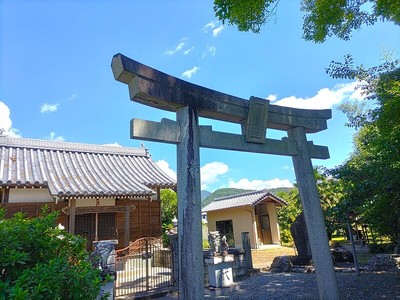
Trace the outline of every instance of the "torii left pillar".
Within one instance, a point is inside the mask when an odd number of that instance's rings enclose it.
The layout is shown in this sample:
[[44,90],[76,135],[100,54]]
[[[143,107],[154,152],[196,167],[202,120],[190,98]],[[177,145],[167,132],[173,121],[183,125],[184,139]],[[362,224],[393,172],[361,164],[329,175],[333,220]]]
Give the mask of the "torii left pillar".
[[177,110],[177,120],[180,126],[180,135],[181,139],[177,146],[177,175],[178,215],[179,275],[179,299],[204,299],[204,269],[198,267],[203,265],[202,238],[201,203],[200,160],[200,139],[197,108],[193,106],[185,106]]

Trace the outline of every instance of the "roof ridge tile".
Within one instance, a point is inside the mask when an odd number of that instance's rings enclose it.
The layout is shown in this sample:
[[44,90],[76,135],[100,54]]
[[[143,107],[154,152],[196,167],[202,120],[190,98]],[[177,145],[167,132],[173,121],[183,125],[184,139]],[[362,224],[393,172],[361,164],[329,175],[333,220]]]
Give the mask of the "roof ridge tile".
[[138,148],[124,147],[105,145],[83,143],[71,142],[48,140],[35,139],[25,138],[18,138],[6,136],[0,136],[0,146],[32,149],[53,150],[60,151],[77,152],[81,152],[100,153],[105,154],[124,155],[145,156],[149,156],[148,150],[145,148]]

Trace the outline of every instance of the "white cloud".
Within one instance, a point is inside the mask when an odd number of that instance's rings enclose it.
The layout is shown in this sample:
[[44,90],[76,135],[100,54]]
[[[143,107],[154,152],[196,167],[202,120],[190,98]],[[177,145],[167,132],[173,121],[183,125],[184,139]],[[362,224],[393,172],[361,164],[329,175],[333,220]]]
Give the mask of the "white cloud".
[[[331,108],[335,105],[337,105],[346,100],[361,100],[364,98],[361,94],[360,91],[355,89],[359,84],[359,82],[353,82],[349,83],[335,85],[332,89],[327,88],[323,88],[318,91],[316,95],[308,98],[298,98],[294,96],[287,97],[273,102],[274,104],[284,106],[292,107],[296,108],[313,109],[326,109]],[[268,97],[275,97],[275,101],[276,99],[276,95],[271,95],[267,97],[272,100],[272,99]]]
[[157,166],[168,175],[173,179],[175,180],[177,179],[177,175],[176,172],[169,167],[169,163],[167,161],[163,160],[160,160],[156,162]]
[[214,183],[219,181],[218,176],[222,175],[227,173],[229,169],[227,165],[225,163],[221,162],[211,162],[213,163],[208,163],[202,167],[201,168],[200,170],[201,174],[201,190],[205,190],[209,187],[208,186]]
[[45,113],[56,112],[59,104],[58,103],[56,104],[48,104],[46,103],[42,105],[41,109],[41,113]]
[[291,188],[294,185],[287,179],[280,179],[276,178],[269,180],[264,181],[262,180],[254,180],[250,181],[246,178],[243,178],[236,182],[233,180],[229,180],[228,185],[229,188],[234,188],[245,189],[256,190],[269,189],[285,187]]
[[79,97],[78,96],[77,94],[74,94],[72,95],[67,99],[71,101]]
[[112,143],[106,144],[102,144],[105,146],[116,147],[123,147],[121,145],[116,142]]
[[182,50],[183,50],[184,46],[185,47],[187,39],[185,38],[184,38],[180,40],[179,44],[172,49],[167,50],[163,53],[166,55],[173,55],[177,53]]
[[49,137],[48,139],[56,141],[65,141],[64,137],[60,136],[57,136],[55,132],[51,132]]
[[13,137],[21,137],[19,130],[16,129],[12,127],[12,121],[10,117],[10,110],[9,108],[4,102],[0,101],[0,131],[1,129],[3,135],[7,135]]
[[195,66],[191,69],[184,71],[181,75],[181,77],[184,77],[189,79],[196,73],[200,70],[200,68]]
[[222,25],[216,28],[214,28],[212,32],[213,32],[213,36],[216,37],[219,35],[224,28],[224,26]]
[[208,52],[213,56],[215,56],[216,52],[216,47],[212,45],[210,46],[208,46]]
[[210,22],[206,24],[203,28],[203,30],[205,33],[209,33],[207,32],[211,29],[214,29],[216,26],[217,22],[215,21],[210,21]]
[[276,94],[272,94],[268,96],[267,95],[266,100],[271,100],[269,101],[273,102],[277,100],[277,95]]
[[217,26],[219,22],[215,21],[211,21],[204,26],[203,26],[202,30],[204,33],[208,33],[211,29],[213,37],[217,37],[221,32],[224,28],[224,26],[222,25]]
[[190,47],[192,48],[189,48],[183,51],[184,56],[185,55],[188,55],[193,49],[194,51],[194,47]]

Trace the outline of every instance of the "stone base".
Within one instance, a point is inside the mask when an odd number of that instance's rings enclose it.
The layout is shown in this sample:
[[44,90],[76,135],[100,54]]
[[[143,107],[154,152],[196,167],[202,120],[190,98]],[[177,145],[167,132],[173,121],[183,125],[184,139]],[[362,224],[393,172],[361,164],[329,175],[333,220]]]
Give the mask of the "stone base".
[[218,288],[223,287],[229,287],[233,285],[233,277],[232,268],[234,260],[234,255],[228,255],[226,256],[218,256],[207,259],[206,258],[206,262],[208,266],[208,270],[209,282],[210,287]]

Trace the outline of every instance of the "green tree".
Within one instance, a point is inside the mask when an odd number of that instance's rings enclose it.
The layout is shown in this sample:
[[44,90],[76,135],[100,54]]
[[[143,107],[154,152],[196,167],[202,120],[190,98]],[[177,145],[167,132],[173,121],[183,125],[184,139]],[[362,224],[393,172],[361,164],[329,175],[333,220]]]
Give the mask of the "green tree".
[[331,176],[329,170],[322,167],[315,167],[314,170],[314,174],[317,184],[317,189],[320,197],[322,210],[324,215],[324,217],[327,233],[329,240],[331,240],[333,233],[343,227],[344,220],[338,205],[342,200],[344,196],[343,190],[343,186],[341,181]]
[[[314,176],[316,180],[317,188],[320,198],[322,210],[323,210],[325,223],[329,239],[331,239],[333,233],[343,227],[343,219],[340,208],[338,205],[342,200],[344,195],[343,192],[343,187],[341,181],[330,175],[329,171],[322,167],[314,167]],[[282,243],[291,244],[293,241],[290,231],[290,227],[296,218],[302,211],[302,207],[297,186],[296,187],[287,192],[279,192],[277,195],[286,201],[288,205],[281,208],[278,212],[278,218],[280,227]]]
[[289,204],[286,206],[284,206],[278,210],[278,218],[280,230],[281,240],[283,244],[293,244],[293,239],[290,231],[290,227],[296,218],[302,211],[300,199],[297,187],[286,192],[284,191],[277,193],[277,196],[285,200]]
[[[388,236],[393,242],[397,243],[397,251],[399,251],[400,241],[400,192],[397,188],[400,184],[400,68],[379,74],[370,90],[374,92],[371,97],[377,102],[374,108],[360,114],[369,116],[363,120],[355,139],[355,150],[350,158],[341,166],[334,170],[334,174],[344,182],[346,198],[342,204],[348,211],[354,210],[364,218],[365,222],[382,235]],[[353,114],[353,120],[363,119]]]
[[[400,24],[400,0],[354,0],[350,1],[344,0],[302,0],[301,5],[301,9],[304,13],[303,22],[303,38],[310,41],[319,42],[324,42],[326,38],[334,35],[342,39],[346,40],[350,39],[352,31],[358,29],[363,25],[371,25],[380,20],[384,20],[391,21],[398,25]],[[259,33],[263,25],[276,15],[277,8],[280,0],[249,0],[245,1],[237,0],[214,0],[214,11],[216,16],[224,23],[227,21],[230,25],[236,25],[240,31],[251,31],[255,33]]]
[[0,210],[0,299],[96,299],[100,292],[101,282],[99,270],[93,267],[88,259],[89,254],[85,249],[85,240],[78,236],[73,235],[54,226],[59,212],[46,213],[43,209],[41,217],[28,219],[21,213],[17,213],[10,219],[5,219],[5,210]]
[[172,221],[174,217],[177,217],[178,209],[177,195],[173,190],[167,189],[163,189],[165,190],[161,190],[160,198],[161,200],[161,217],[163,233],[164,234],[173,227]]

